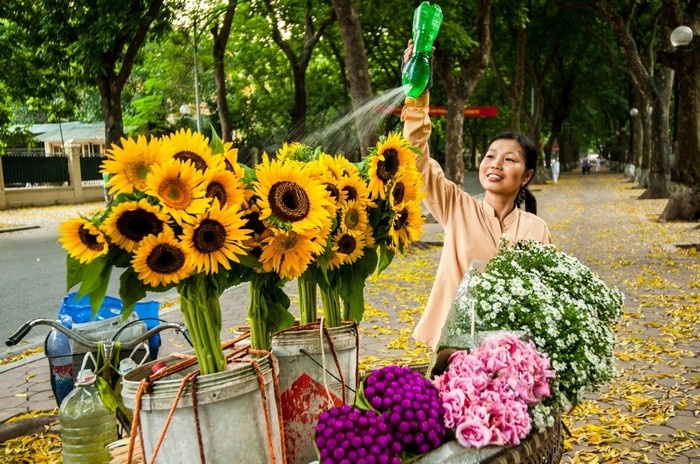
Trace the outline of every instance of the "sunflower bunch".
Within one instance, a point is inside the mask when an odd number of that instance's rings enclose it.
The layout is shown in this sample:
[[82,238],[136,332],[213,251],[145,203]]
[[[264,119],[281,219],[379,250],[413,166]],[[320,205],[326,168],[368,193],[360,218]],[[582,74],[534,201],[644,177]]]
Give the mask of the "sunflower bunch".
[[224,369],[222,351],[220,357],[220,336],[215,327],[206,327],[206,321],[190,319],[204,317],[199,307],[207,307],[215,321],[220,321],[218,298],[225,288],[240,282],[255,264],[253,260],[246,258],[252,231],[241,207],[252,197],[243,181],[244,171],[237,161],[237,149],[216,139],[210,144],[208,139],[199,133],[182,130],[169,136],[147,139],[143,136],[121,139],[121,145],[109,149],[101,171],[111,176],[107,186],[113,199],[106,209],[92,217],[81,217],[68,220],[60,226],[60,241],[69,254],[67,268],[68,288],[80,283],[80,294],[90,294],[93,310],[99,308],[107,288],[113,267],[123,268],[119,291],[127,314],[148,291],[163,291],[177,286],[181,299],[181,306],[199,358],[211,351],[217,352],[215,366],[200,366],[203,373]]
[[371,224],[374,231],[373,238],[380,251],[379,273],[388,266],[396,252],[402,253],[408,245],[418,240],[422,232],[422,227],[425,221],[420,204],[425,195],[422,188],[422,178],[417,168],[415,158],[419,151],[398,133],[390,133],[387,137],[382,138],[363,161],[361,172],[367,183],[374,206],[370,212]]

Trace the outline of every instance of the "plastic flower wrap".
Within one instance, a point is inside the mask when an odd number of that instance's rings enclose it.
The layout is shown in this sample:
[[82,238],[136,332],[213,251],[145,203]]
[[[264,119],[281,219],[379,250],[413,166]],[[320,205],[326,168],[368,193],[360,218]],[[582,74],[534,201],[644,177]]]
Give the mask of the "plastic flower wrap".
[[624,299],[623,294],[616,288],[610,288],[587,267],[575,258],[560,251],[554,246],[532,241],[522,241],[511,247],[503,239],[498,255],[489,261],[482,272],[474,271],[465,276],[459,289],[443,334],[447,333],[453,342],[461,337],[468,339],[470,333],[507,330],[528,334],[540,352],[547,354],[556,373],[551,382],[552,395],[542,405],[537,414],[537,427],[553,425],[555,410],[567,410],[579,403],[586,392],[594,391],[616,375],[613,354],[615,340],[613,326],[619,317]]
[[242,209],[250,194],[242,180],[243,171],[236,163],[237,150],[217,139],[212,142],[200,134],[182,130],[169,136],[147,139],[143,136],[121,140],[121,146],[113,146],[108,152],[101,170],[111,176],[107,185],[113,198],[105,210],[92,217],[82,217],[68,220],[60,226],[60,240],[68,253],[67,268],[67,289],[80,284],[79,294],[90,294],[93,310],[98,309],[106,293],[113,268],[122,268],[119,293],[124,303],[125,316],[129,314],[137,301],[146,296],[146,291],[163,291],[176,287],[181,298],[181,307],[203,374],[218,372],[226,367],[220,339],[220,316],[219,297],[226,287],[239,283],[256,263],[248,254],[248,242],[252,233]]
[[550,394],[549,378],[554,377],[554,372],[550,367],[548,358],[540,354],[532,342],[525,342],[515,333],[490,334],[479,348],[471,351],[457,350],[450,356],[447,371],[435,377],[433,384],[438,390],[444,415],[445,426],[454,430],[458,442],[464,446],[479,448],[491,445],[503,446],[516,445],[529,434],[532,428],[529,408]]

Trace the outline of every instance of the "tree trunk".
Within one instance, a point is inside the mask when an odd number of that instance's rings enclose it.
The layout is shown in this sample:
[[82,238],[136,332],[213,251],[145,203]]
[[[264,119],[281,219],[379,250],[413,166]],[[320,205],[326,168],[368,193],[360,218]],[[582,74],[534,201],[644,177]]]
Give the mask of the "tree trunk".
[[[348,71],[348,76],[353,108],[355,112],[355,123],[360,146],[361,156],[366,155],[368,147],[374,145],[378,138],[378,127],[369,127],[371,119],[366,113],[359,111],[363,104],[372,98],[372,91],[368,65],[360,22],[354,4],[354,0],[333,0],[333,6],[338,22],[345,52],[345,66]],[[352,153],[345,154],[353,161],[359,161],[359,157]]]
[[454,63],[440,58],[439,49],[433,62],[436,73],[440,76],[447,95],[447,104],[445,154],[445,173],[446,177],[461,186],[464,178],[464,156],[463,145],[464,109],[467,99],[486,70],[492,46],[490,26],[491,0],[479,0],[477,19],[477,38],[479,45],[472,55],[458,59]]
[[[670,199],[660,217],[660,221],[681,220],[694,221],[700,219],[700,50],[688,51],[679,50],[675,54],[678,64],[677,69],[678,91],[675,103],[678,107],[677,116],[676,164],[671,171],[671,178]],[[700,4],[695,3],[694,10],[689,13],[683,24],[687,24],[697,33],[700,29]],[[698,37],[695,41],[697,47]]]
[[464,107],[466,102],[466,98],[463,99],[457,92],[452,92],[448,95],[445,134],[445,145],[446,149],[445,170],[446,177],[460,186],[464,184],[463,128],[464,124]]
[[286,19],[280,18],[270,0],[264,0],[269,16],[269,20],[272,30],[272,37],[274,41],[286,55],[292,68],[295,90],[295,102],[290,110],[291,124],[289,131],[289,138],[293,141],[301,141],[306,135],[307,130],[306,123],[306,113],[307,107],[305,83],[305,76],[314,48],[327,29],[336,19],[335,12],[332,8],[329,15],[316,28],[313,23],[314,15],[311,9],[311,5],[305,5],[305,32],[303,45],[299,53],[295,52],[291,44],[291,38],[286,41],[278,25],[285,23]]
[[101,99],[103,114],[105,122],[105,147],[108,149],[115,145],[120,146],[120,139],[124,136],[123,125],[121,101],[121,88],[114,76],[106,76],[97,78],[97,84]]
[[652,119],[652,154],[650,162],[649,181],[649,187],[640,197],[640,199],[670,198],[670,157],[669,150],[670,146],[668,109],[670,100],[670,93],[673,82],[673,71],[668,68],[662,68],[655,73],[654,80]]
[[233,127],[227,99],[226,79],[224,61],[224,56],[226,49],[237,4],[237,0],[229,0],[220,31],[216,25],[211,30],[213,40],[214,75],[216,87],[216,95],[217,109],[221,127],[221,138],[224,142],[228,142],[232,141],[232,137]]
[[305,77],[306,66],[299,63],[294,68],[293,72],[294,82],[294,103],[290,112],[292,124],[289,130],[290,141],[300,141],[306,136],[307,132],[306,116],[307,108]]

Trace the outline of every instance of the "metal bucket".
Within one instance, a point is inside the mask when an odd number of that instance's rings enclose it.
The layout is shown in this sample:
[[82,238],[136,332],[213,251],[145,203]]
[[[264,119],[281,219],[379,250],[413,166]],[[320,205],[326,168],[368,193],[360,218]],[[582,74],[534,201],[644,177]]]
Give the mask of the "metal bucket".
[[[260,384],[257,371],[249,359],[229,363],[226,371],[202,376],[196,379],[197,412],[206,463],[211,464],[238,462],[266,464],[285,462],[282,449],[282,433],[275,393],[273,366],[267,355],[257,360],[264,383],[264,389]],[[155,463],[166,464],[178,462],[196,463],[201,461],[199,445],[190,384],[185,388],[172,419],[165,432],[164,428],[181,383],[181,378],[170,376],[154,382],[150,393],[144,393],[141,399],[140,420],[146,461],[153,455],[162,433],[166,434],[158,451]],[[123,377],[122,396],[127,407],[134,410],[140,381],[150,375],[154,361],[129,372]],[[183,360],[171,355],[163,359],[168,367]],[[196,368],[196,365],[179,373],[183,375]],[[263,403],[263,390],[267,399]]]
[[[320,414],[331,407],[354,402],[358,378],[358,333],[356,323],[345,323],[339,327],[326,329],[327,336],[322,334],[318,324],[296,327],[276,333],[272,339],[272,352],[278,360],[282,410],[287,462],[291,464],[306,464],[317,459],[314,443],[314,430]],[[321,342],[322,336],[324,340],[323,346]]]

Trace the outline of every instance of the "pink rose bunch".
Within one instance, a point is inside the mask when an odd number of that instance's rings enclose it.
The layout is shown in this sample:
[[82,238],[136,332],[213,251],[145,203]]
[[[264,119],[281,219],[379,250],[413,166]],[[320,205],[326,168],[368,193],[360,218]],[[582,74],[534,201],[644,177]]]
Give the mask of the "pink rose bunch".
[[539,353],[532,341],[526,342],[514,334],[507,333],[489,336],[478,349],[471,352],[457,351],[449,358],[449,367],[445,373],[435,377],[433,383],[439,392],[444,412],[445,427],[454,429],[458,442],[464,446],[478,448],[490,445],[516,445],[529,434],[532,427],[527,407],[550,395],[549,379],[554,377],[555,371],[550,368],[549,358]]

